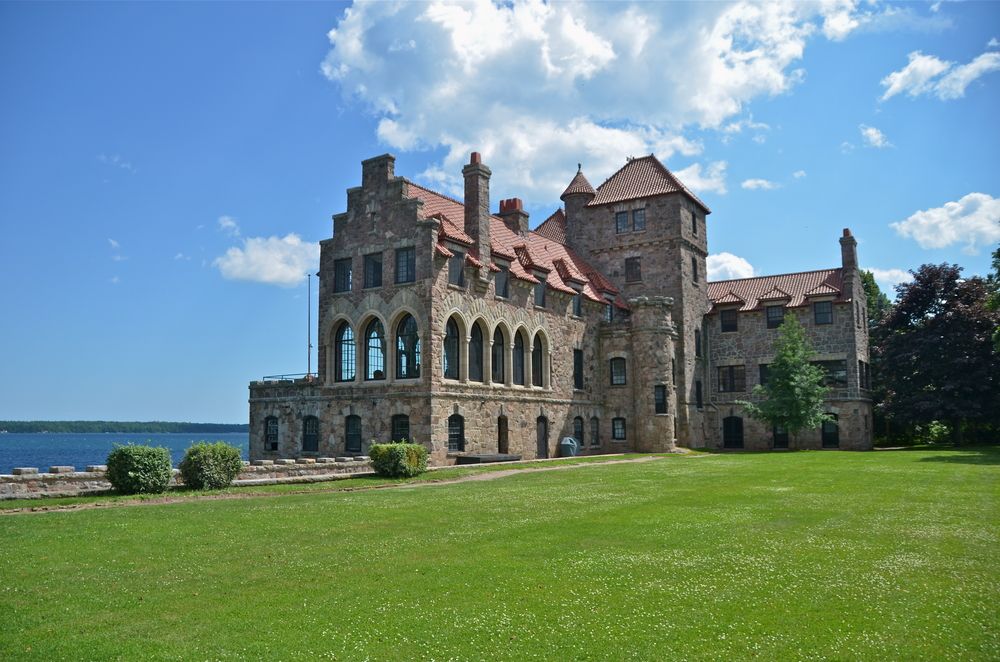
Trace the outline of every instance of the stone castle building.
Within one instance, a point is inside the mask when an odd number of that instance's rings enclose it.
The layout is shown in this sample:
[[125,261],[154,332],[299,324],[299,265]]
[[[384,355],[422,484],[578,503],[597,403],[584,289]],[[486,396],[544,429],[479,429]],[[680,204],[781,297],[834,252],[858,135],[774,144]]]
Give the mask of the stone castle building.
[[[509,453],[529,458],[553,457],[562,438],[572,436],[581,442],[583,452],[666,451],[678,446],[720,448],[871,448],[872,432],[865,297],[858,271],[856,242],[847,229],[840,240],[842,265],[834,269],[706,283],[708,207],[653,156],[631,159],[595,190],[579,169],[561,197],[565,205],[532,231],[520,199],[501,200],[497,213],[490,210],[490,170],[475,152],[464,169],[464,201],[452,199],[394,174],[395,157],[384,155],[363,161],[361,186],[347,190],[347,211],[333,217],[333,237],[321,242],[317,376],[250,383],[250,455],[252,459],[326,457],[364,454],[371,443],[404,438],[427,446],[434,464],[450,464],[460,454]],[[786,315],[795,315],[804,326],[831,385],[826,409],[837,419],[792,439],[744,416],[736,400],[749,398],[752,387],[766,378],[779,325]]]

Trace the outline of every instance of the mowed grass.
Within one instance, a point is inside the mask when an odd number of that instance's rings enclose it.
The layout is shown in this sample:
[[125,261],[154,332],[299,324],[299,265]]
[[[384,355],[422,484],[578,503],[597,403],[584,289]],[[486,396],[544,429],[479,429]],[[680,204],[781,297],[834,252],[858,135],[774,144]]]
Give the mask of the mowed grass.
[[0,658],[73,659],[650,659],[1000,659],[1000,546],[998,542],[1000,449],[946,451],[814,452],[667,457],[646,463],[584,466],[478,482],[358,492],[334,492],[0,516]]

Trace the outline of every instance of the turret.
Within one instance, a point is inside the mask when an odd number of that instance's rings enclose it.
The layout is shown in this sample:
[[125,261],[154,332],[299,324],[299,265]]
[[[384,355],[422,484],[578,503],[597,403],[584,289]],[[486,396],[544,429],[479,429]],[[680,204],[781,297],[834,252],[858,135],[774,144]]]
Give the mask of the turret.
[[582,172],[582,164],[578,164],[578,171],[560,198],[565,203],[566,227],[567,244],[574,245],[574,239],[579,235],[580,225],[583,221],[583,208],[595,197],[596,192]]

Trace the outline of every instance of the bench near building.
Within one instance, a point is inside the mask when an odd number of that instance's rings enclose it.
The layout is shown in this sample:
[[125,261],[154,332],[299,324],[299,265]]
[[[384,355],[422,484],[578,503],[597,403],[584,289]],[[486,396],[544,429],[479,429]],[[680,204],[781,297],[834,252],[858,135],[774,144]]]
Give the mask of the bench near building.
[[[250,383],[250,459],[362,455],[372,443],[404,438],[427,446],[433,464],[447,464],[466,454],[518,454],[527,459],[554,456],[559,440],[570,435],[581,441],[583,453],[667,451],[678,446],[720,448],[872,448],[865,297],[858,271],[856,242],[847,229],[840,239],[841,267],[817,271],[706,283],[707,207],[653,156],[631,159],[595,190],[579,169],[560,198],[565,204],[532,232],[520,199],[502,200],[494,213],[489,200],[490,170],[474,152],[464,169],[464,201],[452,199],[394,174],[395,157],[386,154],[362,162],[362,185],[347,190],[347,211],[333,217],[333,237],[321,242],[318,374],[307,379],[258,381]],[[766,377],[780,323],[787,314],[799,317],[828,376],[830,423],[793,439],[744,416],[736,400],[749,398],[752,387]]]

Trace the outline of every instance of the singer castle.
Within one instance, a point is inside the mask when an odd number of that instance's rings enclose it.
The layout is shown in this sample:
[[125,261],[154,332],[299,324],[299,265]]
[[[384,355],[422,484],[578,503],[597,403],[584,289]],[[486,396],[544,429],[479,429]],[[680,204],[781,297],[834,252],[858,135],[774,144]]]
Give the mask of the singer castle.
[[[630,159],[596,189],[578,169],[561,196],[564,205],[533,230],[519,198],[490,203],[490,168],[474,152],[464,170],[464,200],[452,199],[395,174],[395,157],[386,154],[362,162],[361,185],[347,190],[347,210],[333,217],[333,236],[321,242],[317,376],[250,383],[250,459],[327,457],[365,454],[371,443],[404,439],[427,446],[432,464],[448,464],[465,454],[513,453],[527,459],[554,456],[564,437],[577,438],[585,454],[668,451],[676,447],[753,449],[804,448],[870,449],[873,443],[865,295],[859,274],[855,239],[846,228],[839,240],[840,266],[805,272],[713,282],[706,281],[709,208],[654,156]],[[782,320],[794,315],[804,327],[829,388],[825,410],[834,416],[820,428],[793,436],[746,417],[737,401],[750,399],[753,386],[765,381]]]

